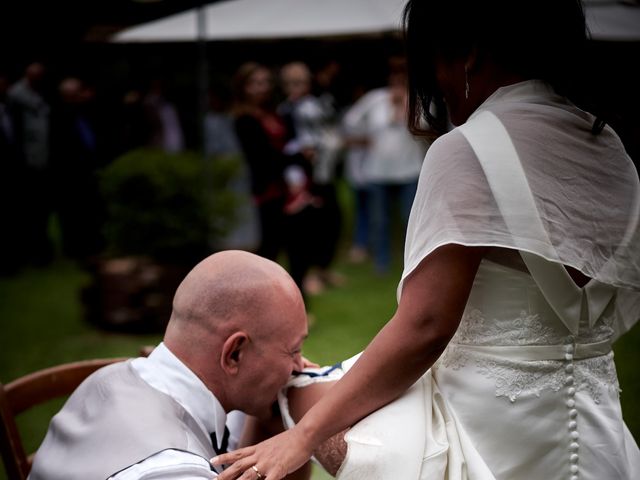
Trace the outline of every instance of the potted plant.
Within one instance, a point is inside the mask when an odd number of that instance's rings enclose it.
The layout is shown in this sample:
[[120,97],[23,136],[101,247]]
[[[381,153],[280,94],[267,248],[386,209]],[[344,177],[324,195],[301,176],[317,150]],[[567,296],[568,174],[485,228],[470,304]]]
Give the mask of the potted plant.
[[240,159],[232,156],[203,159],[201,155],[191,152],[172,154],[150,149],[139,149],[127,153],[115,160],[100,173],[100,186],[106,210],[104,229],[106,248],[104,254],[92,267],[92,281],[83,293],[86,316],[90,321],[104,328],[133,332],[158,332],[163,330],[170,315],[173,295],[179,283],[196,262],[214,251],[215,240],[233,226],[238,197],[227,186],[238,172]]

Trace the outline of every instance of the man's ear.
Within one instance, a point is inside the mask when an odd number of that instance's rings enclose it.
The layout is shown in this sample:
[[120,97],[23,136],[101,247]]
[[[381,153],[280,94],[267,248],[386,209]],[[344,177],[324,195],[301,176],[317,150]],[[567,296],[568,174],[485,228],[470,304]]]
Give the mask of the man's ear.
[[229,336],[225,341],[222,348],[221,360],[221,367],[224,372],[230,375],[236,375],[239,369],[240,365],[249,343],[249,337],[244,331],[238,331]]

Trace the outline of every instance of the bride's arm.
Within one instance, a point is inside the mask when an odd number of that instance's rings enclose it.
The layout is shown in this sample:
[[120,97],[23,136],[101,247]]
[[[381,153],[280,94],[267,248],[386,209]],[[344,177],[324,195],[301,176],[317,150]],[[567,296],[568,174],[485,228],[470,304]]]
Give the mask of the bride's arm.
[[[316,383],[300,388],[290,388],[287,393],[289,409],[289,413],[295,422],[299,422],[310,408],[329,392],[336,382],[332,381]],[[344,461],[347,451],[347,445],[344,437],[346,430],[337,433],[317,446],[313,453],[318,462],[322,465],[325,470],[335,477],[337,472]]]
[[254,466],[269,480],[278,480],[307,461],[313,451],[326,439],[352,425],[368,414],[395,399],[417,380],[439,357],[457,328],[480,262],[487,249],[480,247],[466,247],[458,245],[446,245],[429,254],[405,281],[398,309],[392,318],[373,340],[356,363],[319,402],[314,405],[294,428],[258,445],[227,454],[216,463],[236,462],[220,476],[220,480],[228,480],[236,478],[255,480]]

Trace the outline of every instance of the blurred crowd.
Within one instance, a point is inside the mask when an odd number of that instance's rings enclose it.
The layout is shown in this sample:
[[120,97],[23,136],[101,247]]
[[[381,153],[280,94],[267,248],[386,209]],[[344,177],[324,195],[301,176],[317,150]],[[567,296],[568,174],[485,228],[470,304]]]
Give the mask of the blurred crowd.
[[95,91],[79,78],[67,77],[60,80],[54,98],[46,94],[47,71],[42,63],[31,63],[25,70],[23,77],[11,84],[7,75],[0,74],[0,190],[2,197],[0,203],[3,231],[0,249],[2,272],[11,272],[26,264],[44,265],[51,261],[54,253],[49,233],[51,215],[56,211],[62,233],[64,254],[74,258],[83,258],[99,250],[101,211],[95,173],[100,164],[101,156],[95,129],[92,107]]
[[[406,65],[401,57],[389,58],[386,84],[374,88],[355,86],[346,98],[335,95],[342,65],[332,60],[313,69],[300,60],[275,67],[249,62],[241,65],[227,81],[219,81],[210,87],[208,111],[204,119],[202,148],[207,155],[235,154],[244,160],[241,171],[230,187],[247,200],[239,207],[238,218],[242,219],[226,237],[218,241],[216,248],[242,248],[274,260],[285,254],[290,273],[305,295],[318,293],[328,286],[340,285],[345,279],[332,268],[342,234],[351,231],[349,261],[360,262],[371,259],[377,273],[385,274],[392,265],[392,232],[406,225],[428,139],[414,137],[407,129]],[[103,246],[101,231],[104,212],[97,183],[97,172],[119,154],[143,145],[174,153],[186,150],[184,114],[167,93],[165,79],[153,79],[144,87],[123,93],[117,117],[103,118],[95,106],[96,90],[84,79],[72,76],[61,78],[54,85],[42,63],[28,64],[22,77],[13,81],[0,72],[0,205],[3,228],[1,252],[2,273],[13,273],[26,264],[44,265],[52,260],[54,253],[50,220],[56,215],[62,254],[81,261],[99,254]],[[353,225],[344,225],[337,182],[345,178],[354,206]]]

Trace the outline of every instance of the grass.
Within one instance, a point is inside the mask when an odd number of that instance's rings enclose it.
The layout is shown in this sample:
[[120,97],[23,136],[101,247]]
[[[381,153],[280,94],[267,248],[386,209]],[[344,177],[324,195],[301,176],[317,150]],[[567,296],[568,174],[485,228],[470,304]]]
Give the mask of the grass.
[[[59,259],[48,268],[27,270],[14,277],[0,279],[0,381],[7,382],[31,371],[63,362],[87,358],[136,355],[140,346],[158,343],[161,335],[128,335],[102,332],[84,321],[79,296],[80,289],[89,281],[89,277],[69,261]],[[400,261],[398,252],[391,272],[386,276],[375,276],[371,264],[350,265],[340,259],[336,268],[348,278],[347,286],[329,290],[319,296],[311,298],[309,308],[315,319],[304,349],[305,356],[322,364],[330,364],[359,352],[390,317],[395,307],[395,288],[400,275]],[[636,327],[614,346],[622,391],[621,400],[625,419],[636,439],[640,438],[640,410],[637,405],[640,397],[640,373],[637,368],[640,358],[640,328]],[[19,424],[28,450],[34,450],[42,440],[51,416],[62,404],[56,402],[21,416]],[[313,480],[330,479],[323,471],[315,470]],[[5,479],[1,471],[0,479]]]

